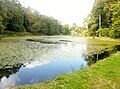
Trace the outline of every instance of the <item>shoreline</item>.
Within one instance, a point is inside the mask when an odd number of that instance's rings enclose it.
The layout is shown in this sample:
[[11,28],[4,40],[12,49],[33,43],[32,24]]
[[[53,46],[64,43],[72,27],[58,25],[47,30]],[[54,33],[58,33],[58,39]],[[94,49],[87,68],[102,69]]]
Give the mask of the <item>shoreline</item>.
[[[89,79],[89,78],[90,77],[93,78],[90,76],[88,77],[87,76],[89,75],[86,75],[86,69],[87,70],[88,70],[87,74],[88,73],[89,74],[94,73],[94,71],[89,71],[90,70],[92,70],[92,67],[94,70],[93,66],[99,65],[97,64],[100,63],[100,65],[96,68],[94,68],[97,70],[95,70],[97,74],[98,73],[99,75],[99,69],[101,68],[98,68],[102,66],[106,66],[104,63],[104,62],[107,63],[107,60],[105,59],[111,59],[109,60],[113,59],[111,57],[117,54],[118,54],[119,57],[117,58],[120,58],[120,52],[116,52],[118,53],[112,54],[113,55],[109,57],[99,61],[97,63],[93,64],[88,68],[83,69],[72,73],[70,74],[63,74],[57,77],[54,78],[56,79],[50,80],[46,80],[45,82],[36,84],[26,85],[20,86],[10,87],[6,89],[59,89],[59,86],[63,86],[62,88],[60,87],[60,89],[65,89],[63,88],[68,89],[76,89],[79,87],[76,85],[75,84],[74,88],[72,88],[71,83],[72,82],[77,83],[78,80],[79,82],[83,84],[80,84],[78,83],[79,86],[84,86],[80,89],[93,89],[95,88],[91,88],[85,87],[89,85],[88,83],[90,82],[94,82],[93,79],[91,81],[87,80],[86,77],[88,78]],[[44,36],[17,36],[17,37],[15,36],[16,39],[18,37],[22,38],[22,37],[24,38],[29,37],[33,37],[31,38],[36,37],[46,37]],[[103,39],[103,38],[95,38],[95,39],[102,40],[102,39],[105,41],[105,38]],[[117,40],[115,39],[113,40],[109,40],[109,41],[113,42]],[[65,86],[64,84],[61,85],[61,82],[65,82]],[[67,86],[66,88],[66,82],[70,87]],[[83,83],[83,81],[87,81],[88,82]],[[3,38],[6,39],[10,37],[8,37]],[[87,39],[93,39],[93,38],[88,37],[90,38]],[[95,79],[97,81],[99,81],[99,77],[97,80]],[[109,67],[107,66],[108,69],[106,70],[109,70]],[[101,72],[103,73],[107,74],[105,72]],[[83,78],[84,76],[86,78],[85,79]],[[103,89],[105,88],[101,88],[99,89]],[[113,88],[109,88],[107,89],[111,89]],[[102,63],[100,62],[105,61]],[[107,42],[108,40],[108,39],[106,40]],[[114,61],[115,63],[117,62],[115,61]],[[109,71],[112,72],[112,70]],[[74,79],[71,78],[74,77]],[[108,85],[107,85],[105,86],[110,86]],[[113,66],[112,64],[111,66]],[[118,65],[117,67],[119,67]],[[100,86],[102,86],[101,84]],[[104,67],[103,68],[104,70]],[[108,73],[109,75],[109,72]],[[67,79],[69,80],[66,80]],[[75,79],[77,80],[74,80]],[[58,85],[55,85],[56,84]]]
[[84,89],[115,89],[120,88],[120,82],[119,84],[120,78],[120,66],[119,68],[120,60],[120,52],[116,52],[118,53],[113,54],[109,57],[99,61],[96,63],[92,65],[88,68],[83,69],[72,73],[70,74],[63,74],[59,76],[52,80],[48,80],[42,83],[34,84],[29,85],[19,86],[8,88],[6,89],[79,89],[77,88]]

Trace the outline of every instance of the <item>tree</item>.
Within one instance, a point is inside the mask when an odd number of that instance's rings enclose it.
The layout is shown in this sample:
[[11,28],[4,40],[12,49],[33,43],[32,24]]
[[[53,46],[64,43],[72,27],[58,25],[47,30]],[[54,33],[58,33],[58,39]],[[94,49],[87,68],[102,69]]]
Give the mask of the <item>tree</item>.
[[63,25],[62,30],[61,28],[60,33],[64,34],[65,35],[69,35],[70,33],[70,28],[68,24],[64,24],[66,25]]
[[1,16],[0,17],[0,33],[3,33],[5,27],[2,25],[2,20],[3,20]]
[[[118,0],[96,0],[92,9],[92,11],[90,15],[89,16],[88,28],[89,30],[90,35],[92,36],[101,35],[97,33],[99,33],[100,30],[101,31],[100,29],[105,30],[107,30],[103,28],[109,28],[109,31],[115,29],[118,29],[119,20],[117,20],[120,18],[115,16],[115,12],[116,14],[116,15],[120,16],[119,12],[119,8],[118,6],[120,6],[119,4],[117,7],[117,5],[114,4],[118,4]],[[117,9],[115,10],[110,9],[113,8],[112,7]],[[118,34],[120,32],[117,30]],[[115,19],[115,18],[119,18],[118,19]],[[99,29],[99,31],[97,30]],[[119,37],[118,35],[117,37]],[[118,13],[117,13],[116,12],[118,12]]]
[[114,30],[115,34],[114,33],[114,38],[119,38],[120,36],[120,3],[116,3],[118,4],[112,4],[110,8],[110,9],[112,13],[112,19],[111,17],[112,23],[112,28],[110,29]]
[[[12,33],[17,34],[22,32],[23,33],[27,33],[25,32],[31,33],[37,35],[45,34],[46,35],[53,35],[64,34],[68,34],[70,33],[69,28],[69,27],[61,25],[61,23],[57,20],[51,17],[46,16],[41,14],[37,11],[30,8],[31,7],[26,8],[22,6],[18,0],[0,0],[0,34],[10,34]],[[63,30],[65,31],[62,31]]]

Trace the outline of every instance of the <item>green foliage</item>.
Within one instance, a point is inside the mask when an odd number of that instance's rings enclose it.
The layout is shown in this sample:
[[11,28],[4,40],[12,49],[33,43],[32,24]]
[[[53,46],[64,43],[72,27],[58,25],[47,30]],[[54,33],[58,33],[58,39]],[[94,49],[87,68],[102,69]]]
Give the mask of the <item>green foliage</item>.
[[[111,8],[112,15],[112,19],[111,17],[112,22],[112,26],[110,27],[112,27],[112,31],[110,32],[110,36],[115,38],[119,38],[120,36],[120,3],[116,4],[112,4],[110,10]],[[113,35],[113,33],[114,33],[114,34]]]
[[89,35],[88,31],[86,27],[76,27],[78,26],[74,27],[74,30],[72,26],[71,35],[74,36],[88,36]]
[[71,31],[71,35],[76,36],[80,36],[81,32],[82,32],[81,27],[74,27],[76,28]]
[[109,35],[109,33],[110,29],[108,28],[100,28],[99,30],[98,28],[97,35],[101,36],[105,37],[103,36],[108,37]]
[[110,30],[109,32],[109,36],[112,38],[119,38],[120,36],[120,31],[114,30]]
[[11,32],[15,33],[18,32],[16,33],[21,33],[21,32],[25,33],[27,32],[37,35],[45,34],[46,35],[55,35],[64,34],[68,34],[70,33],[69,28],[65,28],[67,27],[61,25],[61,23],[57,20],[51,17],[45,16],[46,15],[41,15],[39,12],[32,9],[30,7],[26,8],[22,6],[18,0],[0,0],[0,33],[3,34],[8,34],[8,32],[13,33]]
[[0,33],[3,33],[5,27],[2,25],[2,19],[3,21],[2,16],[0,16]]
[[63,26],[60,31],[60,33],[64,34],[65,35],[69,35],[70,33],[70,28],[68,24],[67,24],[63,25]]
[[87,29],[82,32],[83,36],[88,37],[89,35],[89,31]]
[[4,28],[5,28],[1,23],[0,26],[0,33],[3,33],[4,32]]
[[[93,7],[91,14],[89,15],[87,19],[89,31],[90,36],[95,36],[97,32],[97,35],[102,36],[108,36],[116,38],[119,38],[120,36],[119,37],[120,27],[120,3],[118,3],[118,0],[96,0]],[[101,22],[101,26],[99,25]],[[112,31],[109,30],[113,29],[112,30]],[[110,29],[105,29],[108,28]],[[116,31],[113,31],[114,30]]]

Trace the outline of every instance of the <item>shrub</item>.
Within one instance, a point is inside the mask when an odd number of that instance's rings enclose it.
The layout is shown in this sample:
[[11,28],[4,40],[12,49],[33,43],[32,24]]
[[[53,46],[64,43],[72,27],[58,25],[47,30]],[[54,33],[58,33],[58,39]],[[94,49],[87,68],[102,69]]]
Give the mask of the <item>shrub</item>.
[[108,28],[100,28],[99,30],[98,28],[97,35],[102,36],[108,37],[109,35],[109,33],[110,29]]
[[0,33],[3,33],[4,32],[4,28],[6,28],[2,25],[0,25]]
[[112,38],[119,38],[120,36],[120,31],[118,30],[110,30],[109,32],[109,36]]
[[85,30],[81,33],[85,36],[89,36],[89,34],[88,30]]

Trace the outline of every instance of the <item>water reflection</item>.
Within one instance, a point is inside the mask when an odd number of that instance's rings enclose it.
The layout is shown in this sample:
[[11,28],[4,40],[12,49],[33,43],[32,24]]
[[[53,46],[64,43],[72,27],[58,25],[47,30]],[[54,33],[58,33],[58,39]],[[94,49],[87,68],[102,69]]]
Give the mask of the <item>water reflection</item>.
[[8,78],[10,75],[15,73],[18,72],[22,65],[23,64],[15,64],[17,65],[12,65],[7,68],[7,66],[2,69],[0,69],[0,78],[1,78],[5,76]]
[[5,76],[1,78],[0,85],[0,89],[4,89],[6,87],[10,86],[14,86],[18,83],[17,82],[21,81],[20,80],[16,74],[13,74],[8,77],[10,78],[8,78]]
[[[0,89],[3,89],[7,86],[15,86],[17,81],[21,81],[20,80],[16,74],[14,73],[17,73],[21,67],[23,65],[21,64],[15,64],[17,65],[9,66],[11,68],[8,68],[0,69]],[[7,67],[8,67],[8,66],[7,65]]]
[[108,57],[112,54],[118,52],[116,51],[120,51],[120,45],[115,45],[115,46],[107,48],[104,49],[96,53],[92,54],[85,55],[85,57],[84,57],[87,62],[88,65],[90,65],[97,62],[99,60],[101,60]]
[[[81,65],[83,66],[81,67],[87,67],[87,63],[82,55],[85,54],[85,53],[87,49],[87,44],[80,43],[75,41],[66,41],[66,40],[68,39],[61,39],[63,43],[59,44],[45,44],[38,42],[22,40],[15,42],[8,44],[10,45],[5,44],[4,47],[7,47],[7,53],[4,49],[5,56],[11,52],[11,49],[15,52],[10,55],[8,55],[13,61],[14,63],[14,60],[18,60],[18,62],[20,62],[24,63],[24,66],[19,66],[18,70],[16,67],[17,72],[5,72],[5,75],[3,71],[0,72],[1,73],[3,73],[1,77],[0,85],[0,89],[1,87],[14,86],[28,84],[32,84],[42,82],[45,80],[47,80],[52,79],[61,74],[66,73],[70,73],[74,71],[72,70],[79,70]],[[15,47],[16,48],[11,48],[11,45]],[[6,65],[2,62],[1,63],[2,65]],[[67,43],[65,44],[64,45],[64,40]],[[7,60],[11,60],[8,58],[7,56]],[[18,45],[20,46],[19,48],[17,47]],[[59,39],[54,39],[57,40],[61,40]],[[6,70],[9,71],[9,69]],[[11,57],[12,54],[12,59]],[[22,44],[20,45],[18,44]],[[20,60],[22,61],[19,61]]]
[[41,66],[45,64],[48,64],[50,62],[47,60],[41,60],[41,62],[39,61],[31,61],[30,63],[28,62],[24,64],[25,68],[33,68],[39,66]]
[[69,43],[65,45],[63,45],[65,44],[61,45],[61,47],[63,50],[66,49],[70,50],[73,49],[82,50],[86,50],[87,48],[87,44],[83,44],[73,43]]

